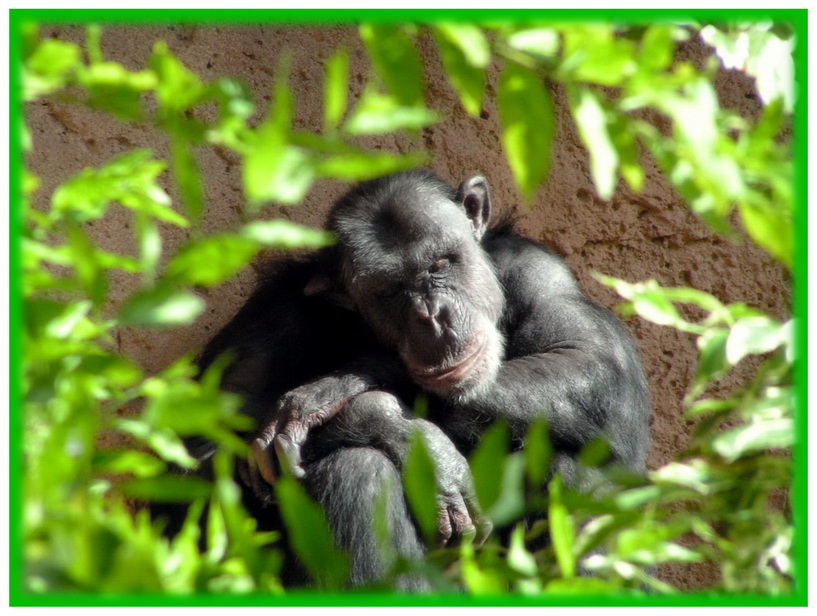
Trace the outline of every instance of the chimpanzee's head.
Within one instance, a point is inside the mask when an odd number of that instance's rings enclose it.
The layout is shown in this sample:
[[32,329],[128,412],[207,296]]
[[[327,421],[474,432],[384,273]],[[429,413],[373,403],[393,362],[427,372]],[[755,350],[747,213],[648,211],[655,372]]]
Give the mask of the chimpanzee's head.
[[413,378],[421,387],[444,397],[462,399],[494,379],[503,354],[503,339],[496,326],[504,307],[504,296],[491,262],[479,243],[488,226],[491,210],[487,181],[478,175],[463,182],[457,191],[429,172],[417,171],[396,174],[361,184],[340,199],[330,214],[329,228],[339,236],[340,280],[336,286],[335,300],[359,312],[382,342],[397,350]]

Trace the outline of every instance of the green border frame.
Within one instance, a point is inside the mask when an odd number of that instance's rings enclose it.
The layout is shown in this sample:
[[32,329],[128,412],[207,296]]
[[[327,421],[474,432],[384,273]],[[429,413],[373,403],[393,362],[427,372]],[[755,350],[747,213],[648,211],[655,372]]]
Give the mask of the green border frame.
[[[9,194],[9,397],[9,605],[16,606],[318,606],[655,606],[762,606],[775,607],[808,605],[807,450],[807,256],[808,42],[808,9],[346,9],[9,9],[9,93],[10,97]],[[20,207],[22,174],[20,166],[13,162],[23,160],[20,125],[22,114],[20,59],[22,26],[27,22],[56,23],[91,23],[139,25],[175,23],[278,24],[356,23],[364,21],[421,22],[448,20],[468,21],[543,19],[636,22],[680,20],[721,21],[784,21],[790,23],[796,32],[795,73],[798,94],[794,111],[795,224],[795,261],[792,293],[798,354],[795,372],[797,401],[795,419],[797,437],[793,450],[795,469],[792,496],[795,531],[794,593],[784,595],[694,593],[663,596],[632,597],[627,595],[571,596],[541,595],[536,596],[506,595],[499,596],[366,594],[350,592],[345,594],[295,593],[282,596],[260,595],[173,595],[151,594],[107,595],[76,593],[27,594],[22,588],[23,557],[21,519],[22,490],[21,345],[22,313],[20,231],[22,227]]]

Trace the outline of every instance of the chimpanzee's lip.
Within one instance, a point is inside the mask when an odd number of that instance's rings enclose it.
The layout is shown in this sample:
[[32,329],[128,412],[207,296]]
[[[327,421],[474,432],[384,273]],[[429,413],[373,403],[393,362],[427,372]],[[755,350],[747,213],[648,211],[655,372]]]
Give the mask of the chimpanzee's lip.
[[444,384],[450,386],[456,385],[464,379],[482,353],[485,345],[485,339],[478,339],[472,346],[475,350],[455,365],[446,367],[426,370],[412,370],[415,378],[423,384],[430,385],[439,385]]

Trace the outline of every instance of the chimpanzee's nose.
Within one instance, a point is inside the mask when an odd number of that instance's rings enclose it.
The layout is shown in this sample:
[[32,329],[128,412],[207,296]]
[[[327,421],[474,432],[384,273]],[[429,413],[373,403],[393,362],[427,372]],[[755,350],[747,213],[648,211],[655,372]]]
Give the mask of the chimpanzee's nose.
[[413,316],[418,322],[432,331],[435,337],[439,337],[442,333],[442,329],[440,321],[440,300],[434,295],[428,295],[420,297],[413,298]]

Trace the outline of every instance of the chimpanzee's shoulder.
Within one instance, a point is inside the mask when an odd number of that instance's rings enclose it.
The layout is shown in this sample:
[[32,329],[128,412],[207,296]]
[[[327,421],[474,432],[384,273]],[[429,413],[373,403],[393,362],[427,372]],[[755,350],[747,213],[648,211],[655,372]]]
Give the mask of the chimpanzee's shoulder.
[[482,245],[494,263],[499,277],[504,283],[508,280],[525,280],[530,284],[540,283],[550,285],[555,283],[564,285],[566,290],[575,286],[575,279],[570,269],[562,258],[543,243],[524,236],[518,232],[512,219],[503,219],[489,229],[483,239]]

